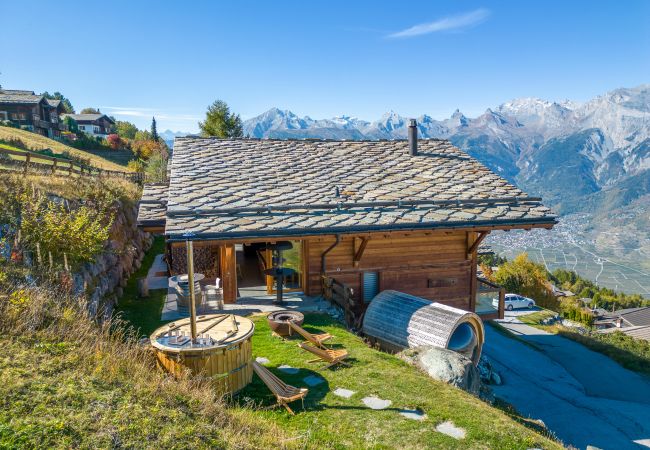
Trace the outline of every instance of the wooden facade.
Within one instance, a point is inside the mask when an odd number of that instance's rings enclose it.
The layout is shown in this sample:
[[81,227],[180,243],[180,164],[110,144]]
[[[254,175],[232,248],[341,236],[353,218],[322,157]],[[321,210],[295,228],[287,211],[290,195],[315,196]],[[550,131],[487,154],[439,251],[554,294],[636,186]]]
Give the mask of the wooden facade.
[[[362,314],[366,307],[363,278],[369,272],[376,274],[378,292],[385,290],[395,290],[432,300],[469,311],[474,311],[477,288],[476,272],[478,243],[488,232],[461,230],[378,233],[339,235],[335,235],[295,237],[302,243],[302,289],[305,294],[315,296],[323,294],[323,277],[330,278],[352,290],[356,315]],[[249,240],[247,241],[194,241],[195,251],[205,246],[219,249],[219,258],[213,262],[217,273],[222,280],[224,289],[224,302],[235,303],[237,298],[237,279],[235,243],[275,242],[275,240]],[[183,242],[174,242],[172,246],[185,246]]]
[[342,236],[339,243],[325,255],[325,271],[322,273],[321,260],[322,253],[335,243],[335,237],[308,241],[306,255],[306,294],[319,296],[322,292],[322,275],[328,276],[352,289],[359,309],[363,309],[364,288],[363,277],[365,272],[374,272],[378,275],[378,291],[392,289],[429,299],[467,310],[472,310],[476,291],[475,283],[476,251],[468,252],[478,233],[471,231],[451,231],[445,232],[386,234],[378,233],[361,236]]

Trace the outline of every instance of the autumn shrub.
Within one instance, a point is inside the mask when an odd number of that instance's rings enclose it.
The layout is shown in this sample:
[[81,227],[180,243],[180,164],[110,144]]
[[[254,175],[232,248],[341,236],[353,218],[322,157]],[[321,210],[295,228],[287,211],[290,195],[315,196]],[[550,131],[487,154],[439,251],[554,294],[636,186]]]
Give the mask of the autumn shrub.
[[118,150],[124,147],[125,143],[120,137],[118,134],[111,134],[107,136],[106,140],[109,147],[113,150]]
[[526,253],[522,253],[512,260],[504,262],[492,276],[492,281],[504,287],[507,292],[517,293],[534,299],[538,305],[558,311],[559,304],[549,288],[549,275],[543,265],[530,261]]
[[92,261],[97,254],[101,252],[109,236],[109,232],[113,217],[106,217],[103,211],[98,211],[85,205],[68,210],[62,202],[56,202],[39,195],[33,197],[24,193],[21,197],[22,208],[20,229],[26,246],[34,252],[39,251],[46,255],[51,254],[56,261],[63,261],[65,257],[72,266]]

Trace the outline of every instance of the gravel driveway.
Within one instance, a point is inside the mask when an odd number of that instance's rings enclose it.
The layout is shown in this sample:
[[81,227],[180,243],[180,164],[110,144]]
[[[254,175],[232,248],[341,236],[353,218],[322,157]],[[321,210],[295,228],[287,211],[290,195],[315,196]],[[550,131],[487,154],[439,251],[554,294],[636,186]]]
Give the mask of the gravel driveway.
[[637,449],[650,448],[650,379],[622,367],[609,358],[572,341],[523,324],[515,317],[523,311],[509,312],[505,319],[498,322],[525,341],[534,345],[537,349],[497,332],[490,325],[486,326],[486,341],[484,351],[504,380],[503,386],[494,386],[495,394],[511,404],[523,415],[542,420],[553,433],[566,444],[583,449],[589,444],[604,449]]

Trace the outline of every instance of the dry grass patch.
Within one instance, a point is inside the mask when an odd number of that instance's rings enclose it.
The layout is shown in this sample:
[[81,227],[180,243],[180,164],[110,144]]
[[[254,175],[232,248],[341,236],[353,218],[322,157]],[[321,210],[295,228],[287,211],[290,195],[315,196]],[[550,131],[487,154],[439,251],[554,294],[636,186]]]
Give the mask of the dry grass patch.
[[0,126],[0,140],[20,139],[26,146],[33,150],[40,150],[48,148],[52,150],[56,153],[68,152],[72,155],[91,160],[91,164],[96,167],[109,170],[124,171],[129,171],[125,167],[96,154],[73,148],[60,142],[32,132],[15,128],[6,127]]

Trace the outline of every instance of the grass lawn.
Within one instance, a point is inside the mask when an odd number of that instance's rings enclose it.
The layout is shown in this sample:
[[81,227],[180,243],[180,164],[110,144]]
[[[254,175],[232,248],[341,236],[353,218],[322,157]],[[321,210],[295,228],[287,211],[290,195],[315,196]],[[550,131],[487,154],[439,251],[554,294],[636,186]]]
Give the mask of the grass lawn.
[[[253,357],[261,356],[270,359],[268,367],[287,383],[301,387],[308,387],[302,379],[310,375],[322,376],[326,381],[310,389],[303,412],[299,401],[291,404],[298,415],[290,416],[284,409],[256,410],[256,414],[278,423],[292,433],[303,435],[310,446],[322,448],[529,448],[561,448],[561,446],[518,423],[500,410],[489,405],[463,391],[432,379],[396,357],[370,348],[357,336],[347,331],[329,316],[321,314],[306,314],[305,328],[313,332],[329,332],[335,336],[333,345],[345,347],[351,354],[351,368],[342,367],[332,370],[317,370],[325,364],[307,362],[312,356],[297,346],[299,339],[283,339],[272,336],[264,316],[253,316],[256,328],[253,338]],[[244,389],[237,398],[239,404],[271,405],[276,400],[258,377],[254,376],[253,383]],[[467,431],[467,437],[461,441],[435,431],[435,425],[448,420]],[[372,395],[393,401],[389,408],[377,411],[366,408],[360,399]],[[408,419],[399,414],[398,409],[419,409],[427,414],[427,419],[421,422]],[[337,388],[349,389],[356,392],[350,399],[341,398],[331,393]],[[300,369],[298,374],[290,375],[275,369],[283,363]]]
[[49,148],[55,153],[59,154],[65,152],[84,158],[89,158],[92,165],[99,168],[110,170],[125,171],[125,167],[108,159],[83,150],[80,150],[64,144],[63,143],[29,131],[8,127],[0,126],[0,140],[20,139],[26,146],[34,150],[39,150]]
[[103,150],[84,150],[89,155],[93,155],[122,166],[121,171],[127,166],[129,161],[130,161],[136,158],[131,150]]
[[164,238],[160,236],[154,238],[152,246],[145,254],[140,268],[131,275],[124,290],[123,297],[119,299],[118,305],[115,311],[120,314],[122,318],[134,326],[140,335],[147,336],[164,323],[160,321],[161,315],[167,293],[167,289],[155,290],[149,290],[149,298],[139,298],[137,292],[137,278],[146,277],[147,273],[153,262],[156,255],[164,253]]
[[540,325],[541,321],[546,319],[557,315],[557,313],[553,311],[547,309],[543,309],[529,314],[523,315],[517,317],[520,321],[529,325]]
[[[332,345],[345,347],[351,354],[351,367],[318,371],[325,365],[306,363],[313,357],[297,346],[299,339],[284,340],[272,336],[264,315],[252,316],[256,329],[253,338],[253,357],[262,356],[270,360],[268,367],[285,382],[300,387],[307,387],[303,379],[310,375],[324,377],[324,383],[310,388],[303,410],[299,401],[291,405],[298,415],[292,417],[283,409],[262,409],[275,403],[275,398],[255,374],[251,384],[234,397],[230,409],[235,413],[250,417],[251,421],[261,420],[282,430],[291,438],[292,446],[311,448],[481,448],[489,449],[538,448],[561,448],[561,446],[521,424],[525,420],[491,406],[463,391],[433,380],[398,358],[371,348],[328,315],[307,313],[305,328],[312,332],[321,331],[335,335]],[[146,254],[141,267],[130,279],[117,309],[142,335],[148,335],[163,323],[159,321],[166,291],[150,291],[150,299],[137,299],[136,279],[145,276],[156,254],[162,253],[164,245],[162,238],[157,238],[152,247]],[[457,440],[436,431],[434,426],[448,420],[467,431],[467,438]],[[366,407],[360,399],[372,395],[393,401],[388,409],[375,411]],[[398,409],[419,409],[427,414],[427,419],[421,422],[408,419],[399,414]],[[339,398],[331,392],[339,387],[356,391],[350,399]],[[277,369],[282,363],[300,369],[297,374],[286,374]]]

